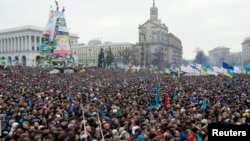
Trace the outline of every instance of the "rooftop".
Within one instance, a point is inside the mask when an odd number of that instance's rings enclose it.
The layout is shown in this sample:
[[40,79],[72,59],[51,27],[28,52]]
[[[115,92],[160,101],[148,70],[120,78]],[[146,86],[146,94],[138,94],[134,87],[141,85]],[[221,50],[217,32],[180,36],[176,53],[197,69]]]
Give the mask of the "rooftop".
[[[24,26],[20,26],[20,27],[9,28],[0,30],[0,33],[4,33],[13,32],[25,30],[34,30],[41,31],[41,35],[42,33],[44,29],[44,28],[36,26],[28,25]],[[78,35],[74,33],[70,33],[71,36],[77,36],[78,38]]]

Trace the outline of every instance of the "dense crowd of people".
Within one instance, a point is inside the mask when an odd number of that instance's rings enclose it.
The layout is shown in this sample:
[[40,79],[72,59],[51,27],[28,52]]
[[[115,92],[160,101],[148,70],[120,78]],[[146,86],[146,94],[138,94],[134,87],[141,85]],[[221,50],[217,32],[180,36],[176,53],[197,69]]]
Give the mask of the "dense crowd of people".
[[208,124],[217,123],[217,124],[250,125],[250,75],[235,75],[232,79],[222,75],[216,76],[211,75],[203,76],[187,76],[173,77],[162,72],[146,70],[133,71],[129,70],[100,68],[87,68],[83,71],[72,74],[59,73],[50,75],[49,70],[38,68],[15,66],[17,67],[10,67],[6,76],[0,76],[0,101],[1,141],[92,141],[99,141],[103,139],[106,141],[208,141]]

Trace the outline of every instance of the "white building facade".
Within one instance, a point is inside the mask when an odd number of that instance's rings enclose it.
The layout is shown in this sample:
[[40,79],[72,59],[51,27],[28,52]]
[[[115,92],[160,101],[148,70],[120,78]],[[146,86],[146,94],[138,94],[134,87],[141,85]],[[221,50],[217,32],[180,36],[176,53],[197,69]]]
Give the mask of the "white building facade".
[[[0,30],[0,57],[3,58],[7,58],[8,65],[12,65],[12,60],[17,60],[20,65],[33,66],[35,66],[36,62],[36,59],[40,56],[39,51],[39,47],[42,42],[43,38],[42,34],[43,30],[43,28],[29,25],[30,26],[25,26],[13,28],[8,29]],[[70,40],[71,48],[76,47],[78,43],[78,38],[77,34],[72,34],[71,32],[70,36]]]
[[230,52],[230,48],[229,48],[222,46],[221,47],[217,47],[212,50],[208,52],[209,56],[209,59],[210,65],[219,66],[223,65],[222,64],[222,62],[226,61],[226,59]]
[[[96,40],[91,40],[87,45],[83,44],[77,44],[79,45],[75,48],[72,48],[72,51],[73,55],[78,56],[78,60],[74,60],[80,65],[92,66],[96,66],[98,63],[98,58],[101,48],[103,48],[105,56],[106,56],[106,54],[109,49],[110,48],[114,56],[115,62],[122,62],[124,58],[123,59],[122,53],[123,53],[128,50],[133,50],[134,44],[125,42],[117,43],[110,42],[106,42],[102,43],[99,39],[94,39]],[[129,56],[131,57],[133,56]],[[130,59],[132,58],[128,58]]]
[[226,62],[231,65],[234,66],[242,67],[243,66],[242,62],[243,64],[242,57],[242,52],[235,52],[228,54],[225,58],[225,62]]

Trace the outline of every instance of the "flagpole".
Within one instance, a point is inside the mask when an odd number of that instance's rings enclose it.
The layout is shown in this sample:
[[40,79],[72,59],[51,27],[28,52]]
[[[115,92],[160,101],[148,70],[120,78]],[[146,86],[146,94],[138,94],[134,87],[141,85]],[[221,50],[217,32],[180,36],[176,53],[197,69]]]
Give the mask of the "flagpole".
[[83,117],[84,131],[84,138],[86,139],[87,138],[86,125],[85,121],[84,110],[83,105],[81,106],[82,110]]
[[155,103],[157,108],[160,108],[158,107],[159,105],[159,89],[158,78],[158,74],[159,73],[155,72],[156,76],[156,80],[155,91]]
[[97,109],[97,113],[99,125],[102,138],[102,141],[104,141],[104,137],[101,123],[98,110]]
[[[2,137],[2,132],[3,122],[4,121],[0,120],[0,137]],[[6,117],[6,114],[0,114],[0,118],[5,117]]]

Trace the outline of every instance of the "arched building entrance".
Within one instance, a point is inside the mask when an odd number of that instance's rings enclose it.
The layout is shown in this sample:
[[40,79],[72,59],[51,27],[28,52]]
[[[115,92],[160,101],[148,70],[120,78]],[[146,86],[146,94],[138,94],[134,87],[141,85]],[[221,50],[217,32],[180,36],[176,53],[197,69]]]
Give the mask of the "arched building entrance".
[[22,65],[25,66],[26,66],[26,56],[22,56]]
[[16,65],[19,64],[19,57],[17,56],[16,55],[12,61],[12,65]]
[[35,62],[37,63],[41,61],[41,56],[36,56]]
[[10,55],[8,58],[7,65],[10,66],[12,65],[12,59]]

